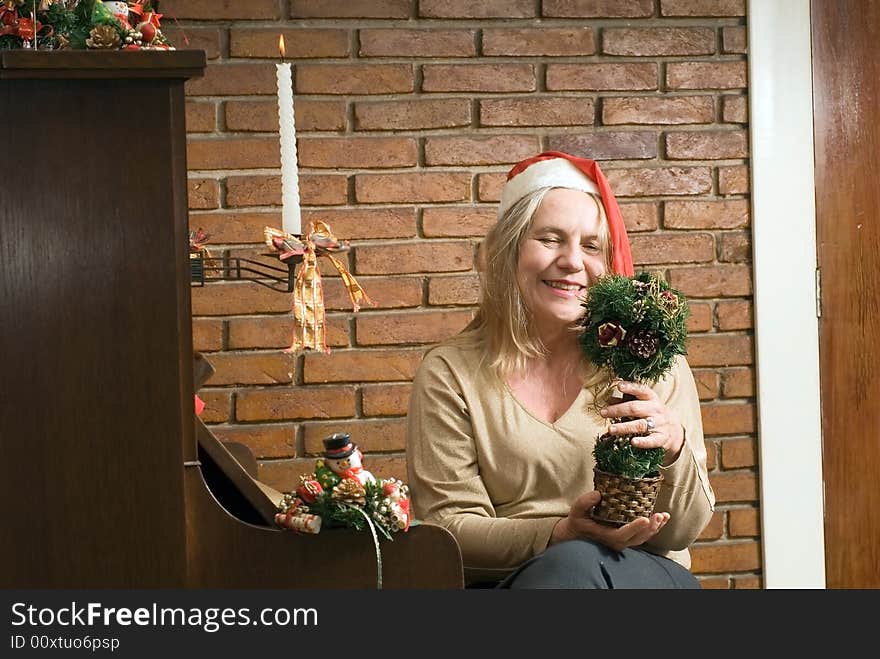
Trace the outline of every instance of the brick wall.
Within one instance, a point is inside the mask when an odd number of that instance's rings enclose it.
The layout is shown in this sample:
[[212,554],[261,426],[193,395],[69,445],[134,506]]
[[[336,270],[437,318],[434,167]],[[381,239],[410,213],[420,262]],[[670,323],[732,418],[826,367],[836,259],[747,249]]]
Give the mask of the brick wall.
[[490,223],[509,164],[548,148],[600,159],[622,205],[637,265],[662,270],[692,301],[690,353],[702,401],[712,483],[718,498],[718,512],[693,549],[694,570],[707,588],[752,588],[761,586],[749,198],[745,0],[254,0],[250,1],[166,0],[161,3],[168,34],[183,48],[183,33],[210,58],[205,77],[187,83],[187,105],[190,223],[209,232],[214,253],[259,254],[263,225],[280,226],[280,188],[275,73],[278,34],[283,32],[295,70],[295,102],[304,222],[321,218],[352,245],[348,263],[377,305],[353,315],[335,273],[324,268],[331,354],[286,355],[292,326],[289,296],[246,283],[219,283],[193,289],[194,343],[217,369],[201,395],[208,404],[203,416],[218,436],[248,444],[258,457],[261,479],[286,491],[312,466],[321,438],[338,429],[350,431],[367,454],[367,467],[381,475],[405,476],[404,421],[411,379],[426,346],[461,329],[471,318],[476,297],[475,248]]

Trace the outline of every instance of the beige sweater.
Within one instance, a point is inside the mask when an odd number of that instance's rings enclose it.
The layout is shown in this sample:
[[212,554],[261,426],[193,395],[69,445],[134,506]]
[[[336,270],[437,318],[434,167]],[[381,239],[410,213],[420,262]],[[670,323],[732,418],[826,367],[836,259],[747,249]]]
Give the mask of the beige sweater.
[[[407,444],[408,479],[417,518],[447,527],[459,541],[468,580],[500,577],[546,548],[556,522],[567,515],[570,505],[578,496],[593,489],[593,444],[604,428],[604,420],[591,410],[592,394],[584,387],[572,406],[553,424],[535,418],[514,396],[509,388],[478,368],[479,349],[444,343],[428,352],[415,377],[408,417]],[[655,509],[671,513],[670,521],[644,548],[690,566],[688,547],[708,523],[714,507],[714,495],[709,485],[699,403],[693,377],[685,359],[679,357],[670,374],[654,387],[662,400],[679,413],[687,438],[676,461],[662,470],[664,478]]]

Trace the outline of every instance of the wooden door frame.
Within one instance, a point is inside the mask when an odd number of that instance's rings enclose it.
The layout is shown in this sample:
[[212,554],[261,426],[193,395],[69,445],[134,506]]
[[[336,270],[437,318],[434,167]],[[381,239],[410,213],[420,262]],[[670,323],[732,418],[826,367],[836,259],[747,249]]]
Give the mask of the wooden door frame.
[[817,265],[816,238],[810,0],[749,0],[747,9],[754,294],[759,450],[764,587],[769,588],[825,588],[824,502],[819,365],[819,343],[815,276]]

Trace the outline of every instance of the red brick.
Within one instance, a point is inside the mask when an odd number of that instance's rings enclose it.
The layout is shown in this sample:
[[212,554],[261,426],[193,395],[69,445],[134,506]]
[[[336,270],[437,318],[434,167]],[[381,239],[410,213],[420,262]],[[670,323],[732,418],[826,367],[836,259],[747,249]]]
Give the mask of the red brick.
[[185,84],[186,96],[192,96],[248,95],[257,94],[277,94],[277,81],[276,68],[272,63],[215,63],[207,66],[204,77],[191,79]]
[[719,193],[723,195],[740,194],[747,194],[749,191],[749,170],[747,166],[737,166],[718,167],[719,179]]
[[700,400],[711,400],[717,398],[719,394],[719,378],[718,374],[715,370],[701,369],[693,369],[693,373],[698,393]]
[[300,485],[300,475],[314,474],[315,460],[311,458],[301,459],[266,460],[258,462],[258,480],[281,492],[292,492]]
[[669,274],[670,284],[681,291],[686,297],[706,297],[739,296],[751,295],[752,290],[751,281],[751,269],[746,266],[722,266],[697,267],[670,269]]
[[736,576],[732,578],[733,589],[737,590],[746,589],[756,589],[758,590],[763,589],[762,580],[760,576]]
[[336,418],[353,416],[355,412],[355,391],[353,386],[324,386],[310,387],[298,386],[290,388],[277,387],[262,389],[252,389],[238,392],[236,403],[236,419],[240,421],[252,421],[294,419]]
[[290,310],[291,302],[290,297],[282,295],[275,291],[254,283],[226,282],[215,282],[207,286],[192,288],[192,315],[224,315],[278,312],[286,312]]
[[285,59],[310,58],[326,58],[347,57],[350,53],[349,31],[340,29],[309,29],[300,27],[293,29],[280,29],[276,26],[271,28],[239,28],[230,30],[229,52],[231,57],[252,58],[270,58],[277,61],[280,55],[279,48],[279,36],[284,35]]
[[467,57],[476,55],[475,30],[411,29],[394,28],[390,29],[360,29],[359,34],[360,47],[359,57]]
[[430,166],[443,165],[477,165],[512,164],[540,152],[538,136],[520,135],[496,135],[476,137],[425,137],[425,163]]
[[751,232],[747,230],[745,231],[739,231],[725,232],[719,235],[717,241],[718,251],[718,260],[721,262],[746,263],[750,263],[752,259]]
[[552,17],[579,18],[648,17],[653,15],[653,0],[542,0],[542,17]]
[[726,53],[743,54],[747,53],[747,31],[745,26],[726,26],[722,28],[722,43],[723,45],[722,52]]
[[423,76],[422,91],[431,92],[527,92],[536,90],[536,73],[534,64],[518,63],[509,64],[427,64],[422,67]]
[[475,18],[528,18],[536,16],[534,9],[534,3],[530,0],[483,0],[477,3],[470,0],[421,0],[418,4],[419,16],[425,18],[452,18],[456,19]]
[[561,97],[539,97],[537,98],[488,99],[479,101],[480,125],[485,126],[547,126],[592,125],[594,121],[594,104],[592,99]]
[[331,229],[339,240],[397,238],[410,238],[416,235],[415,207],[395,207],[393,208],[353,208],[325,209],[303,212],[303,226],[309,226],[312,221],[324,221]]
[[640,265],[666,263],[683,263],[711,261],[714,257],[714,239],[710,234],[694,233],[686,234],[663,234],[637,235],[630,238],[634,263]]
[[269,353],[239,352],[225,352],[206,355],[206,357],[215,370],[214,374],[207,380],[206,385],[279,384],[288,384],[292,382],[295,368],[294,363],[295,357],[291,354],[276,351]]
[[664,227],[672,229],[723,229],[744,228],[749,226],[749,204],[747,200],[724,200],[720,201],[669,201],[665,202]]
[[753,363],[753,351],[752,338],[742,334],[710,334],[691,337],[688,346],[688,362],[694,366],[716,366],[747,365]]
[[371,382],[404,381],[412,380],[424,354],[421,349],[360,349],[345,351],[335,351],[331,354],[307,353],[304,359],[304,382],[309,383],[338,382]]
[[461,276],[446,276],[429,278],[428,301],[430,305],[469,305],[478,303],[480,295],[480,284],[478,275],[465,275]]
[[[270,348],[286,348],[292,344],[295,324],[292,314],[272,316],[254,316],[242,318],[233,318],[228,320],[229,332],[229,349]],[[337,347],[347,347],[350,343],[348,334],[350,314],[327,314],[325,321],[325,328],[328,346]]]
[[485,28],[482,33],[482,53],[486,56],[582,56],[591,55],[596,52],[595,39],[593,29],[589,27],[561,28],[540,27],[542,28],[500,29]]
[[[373,301],[375,306],[364,305],[364,308],[374,308],[378,309],[416,307],[422,303],[422,277],[408,277],[396,275],[391,277],[359,277],[358,281]],[[330,285],[324,284],[324,297],[325,305],[328,310],[345,309],[351,309],[350,298],[344,286],[337,284]]]
[[[226,184],[226,203],[227,207],[281,205],[281,176],[234,176],[228,178]],[[347,203],[347,177],[343,175],[326,175],[300,175],[299,179],[301,200],[304,205],[335,205]]]
[[[274,99],[270,101],[229,101],[225,103],[225,116],[226,130],[233,131],[278,132],[279,128],[278,102]],[[335,131],[344,130],[346,126],[346,105],[344,101],[308,101],[297,98],[294,105],[297,134],[313,131]]]
[[415,138],[377,137],[360,138],[348,136],[344,138],[304,138],[298,140],[298,160],[301,167],[337,169],[344,168],[387,168],[416,166],[417,160],[417,144]]
[[714,99],[710,96],[689,96],[685,97],[621,97],[604,99],[602,105],[602,121],[604,125],[627,124],[689,124],[712,123],[714,119]]
[[707,452],[707,456],[706,460],[707,464],[707,469],[711,474],[717,467],[717,455],[718,453],[716,441],[704,440],[704,445]]
[[187,146],[187,162],[190,170],[243,169],[254,168],[280,167],[280,152],[278,139],[263,138],[233,139],[209,139],[189,140]]
[[216,179],[198,178],[189,178],[187,182],[188,203],[189,209],[214,209],[219,207],[219,183]]
[[470,206],[465,207],[449,206],[442,206],[438,207],[428,207],[423,210],[422,223],[423,234],[427,237],[451,237],[484,236],[497,220],[497,211],[493,208]]
[[188,133],[198,133],[213,132],[216,128],[216,104],[212,102],[202,102],[186,101],[186,128]]
[[425,311],[404,313],[360,315],[356,320],[356,336],[358,345],[378,345],[435,343],[452,336],[464,328],[473,317],[473,312],[468,309],[467,310]]
[[405,19],[411,16],[411,0],[290,0],[290,18],[388,18]]
[[691,312],[687,322],[687,326],[688,332],[706,332],[712,330],[712,308],[710,304],[693,302],[689,306]]
[[204,318],[193,318],[192,322],[193,342],[193,348],[195,352],[206,351],[214,351],[223,349],[223,321],[214,319]]
[[756,542],[739,542],[728,544],[697,544],[690,548],[692,559],[691,571],[695,573],[720,573],[737,572],[757,570],[761,568],[761,545]]
[[296,79],[296,92],[310,94],[338,94],[345,95],[368,94],[390,94],[413,91],[414,87],[413,69],[409,64],[359,64],[301,64],[297,66]]
[[722,98],[723,105],[722,116],[724,122],[733,123],[747,123],[748,119],[748,104],[747,97],[743,95],[736,96],[728,95]]
[[[161,28],[163,35],[178,49],[185,49],[204,50],[208,61],[216,59],[220,56],[220,38],[221,30],[214,28],[198,28],[190,26],[184,28],[176,26],[166,19]],[[226,30],[222,30],[225,36]]]
[[412,388],[411,384],[390,384],[384,383],[365,385],[361,388],[362,394],[362,406],[364,415],[369,417],[376,416],[393,416],[406,415],[409,403]]
[[753,397],[755,394],[754,371],[750,368],[735,369],[729,369],[722,371],[722,390],[724,398]]
[[729,516],[729,532],[731,537],[756,537],[760,535],[760,518],[758,509],[754,508],[741,508],[739,509],[731,509],[728,514]]
[[574,154],[582,153],[594,160],[641,159],[652,159],[658,156],[658,137],[656,133],[640,131],[613,132],[609,131],[603,131],[574,135],[570,134],[551,136],[548,142],[550,150],[561,151]]
[[471,176],[467,173],[459,172],[420,172],[416,173],[384,174],[359,174],[355,176],[355,195],[358,202],[365,203],[407,203],[430,202],[452,202],[469,200]]
[[746,8],[746,0],[660,0],[660,10],[661,16],[745,16]]
[[189,219],[190,230],[203,229],[208,235],[208,241],[207,248],[213,255],[212,244],[251,243],[261,243],[263,239],[263,230],[265,226],[281,227],[281,215],[277,212],[216,212],[208,213],[190,214]]
[[718,473],[710,475],[710,482],[718,503],[747,502],[758,501],[758,481],[755,473],[748,471],[735,471]]
[[473,245],[468,241],[422,241],[415,243],[399,243],[392,245],[381,245],[359,246],[356,251],[356,274],[397,274],[427,272],[451,272],[469,270],[473,266],[474,256]]
[[445,128],[471,126],[471,103],[468,99],[454,98],[450,99],[360,102],[354,104],[355,126],[357,130],[409,130]]
[[709,435],[722,435],[731,434],[754,433],[756,429],[756,414],[754,405],[745,403],[718,403],[716,404],[703,404],[701,408],[704,428],[704,434]]
[[701,541],[717,540],[723,536],[723,529],[724,515],[721,511],[716,511],[707,525],[700,534],[697,539]]
[[666,155],[668,159],[723,159],[746,158],[748,154],[748,135],[746,131],[729,131],[667,133],[666,138]]
[[218,2],[214,0],[162,0],[161,8],[166,18],[164,22],[171,23],[173,18],[177,20],[190,19],[215,20],[248,20],[275,19],[279,18],[278,5],[277,0],[251,0],[245,4],[237,2]]
[[752,315],[752,306],[750,302],[746,300],[727,300],[721,301],[717,304],[718,327],[722,331],[748,329],[753,328]]
[[627,232],[634,232],[653,231],[657,229],[659,225],[659,214],[657,204],[650,202],[643,202],[641,203],[624,203],[620,204],[620,209],[623,216]]
[[479,174],[477,178],[478,182],[478,199],[483,202],[490,201],[495,202],[499,201],[502,188],[506,180],[506,173],[487,173]]
[[668,56],[709,55],[715,53],[715,32],[713,28],[691,27],[655,27],[651,28],[604,28],[602,40],[602,53],[619,56]]
[[262,424],[258,425],[236,426],[213,426],[209,429],[222,441],[237,442],[248,447],[256,459],[277,458],[291,458],[296,456],[295,426],[291,424]]
[[723,469],[735,469],[747,467],[754,467],[757,463],[757,449],[755,440],[752,438],[739,438],[737,439],[727,439],[720,442],[721,452],[721,464]]
[[[373,452],[380,452],[401,451],[405,449],[405,431],[406,423],[405,419],[393,418],[326,423],[310,423],[304,424],[304,440],[306,454],[318,456],[323,452],[323,439],[336,432],[347,432],[362,451],[366,453]],[[364,467],[372,471],[373,456],[364,459]]]
[[570,90],[600,91],[605,90],[655,90],[659,88],[658,81],[659,68],[656,63],[640,63],[559,64],[547,64],[546,73],[546,86],[549,91]]
[[207,423],[215,423],[230,421],[230,415],[232,404],[232,394],[230,390],[208,390],[203,388],[199,392],[199,397],[205,402],[205,407],[200,416],[201,420]]
[[700,167],[668,167],[666,168],[638,168],[611,170],[605,172],[612,187],[617,197],[667,195],[693,195],[707,193],[711,191],[712,182],[710,168]]
[[698,579],[701,589],[709,590],[710,589],[730,589],[730,579],[726,577],[717,577],[715,578],[700,578]]
[[684,89],[745,89],[747,85],[747,70],[745,61],[723,61],[721,62],[672,62],[667,65],[666,76],[666,84],[669,90]]

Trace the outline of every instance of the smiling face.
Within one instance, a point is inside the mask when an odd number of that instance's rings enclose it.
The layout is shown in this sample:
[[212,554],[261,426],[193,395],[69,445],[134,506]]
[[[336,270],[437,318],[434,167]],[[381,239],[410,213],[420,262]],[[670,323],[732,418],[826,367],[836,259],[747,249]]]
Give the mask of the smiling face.
[[519,250],[517,280],[524,304],[532,313],[536,327],[541,334],[567,327],[577,321],[583,312],[581,300],[587,288],[606,272],[606,258],[600,239],[602,221],[597,203],[594,198],[582,191],[567,189],[553,189],[546,194],[537,209]]

